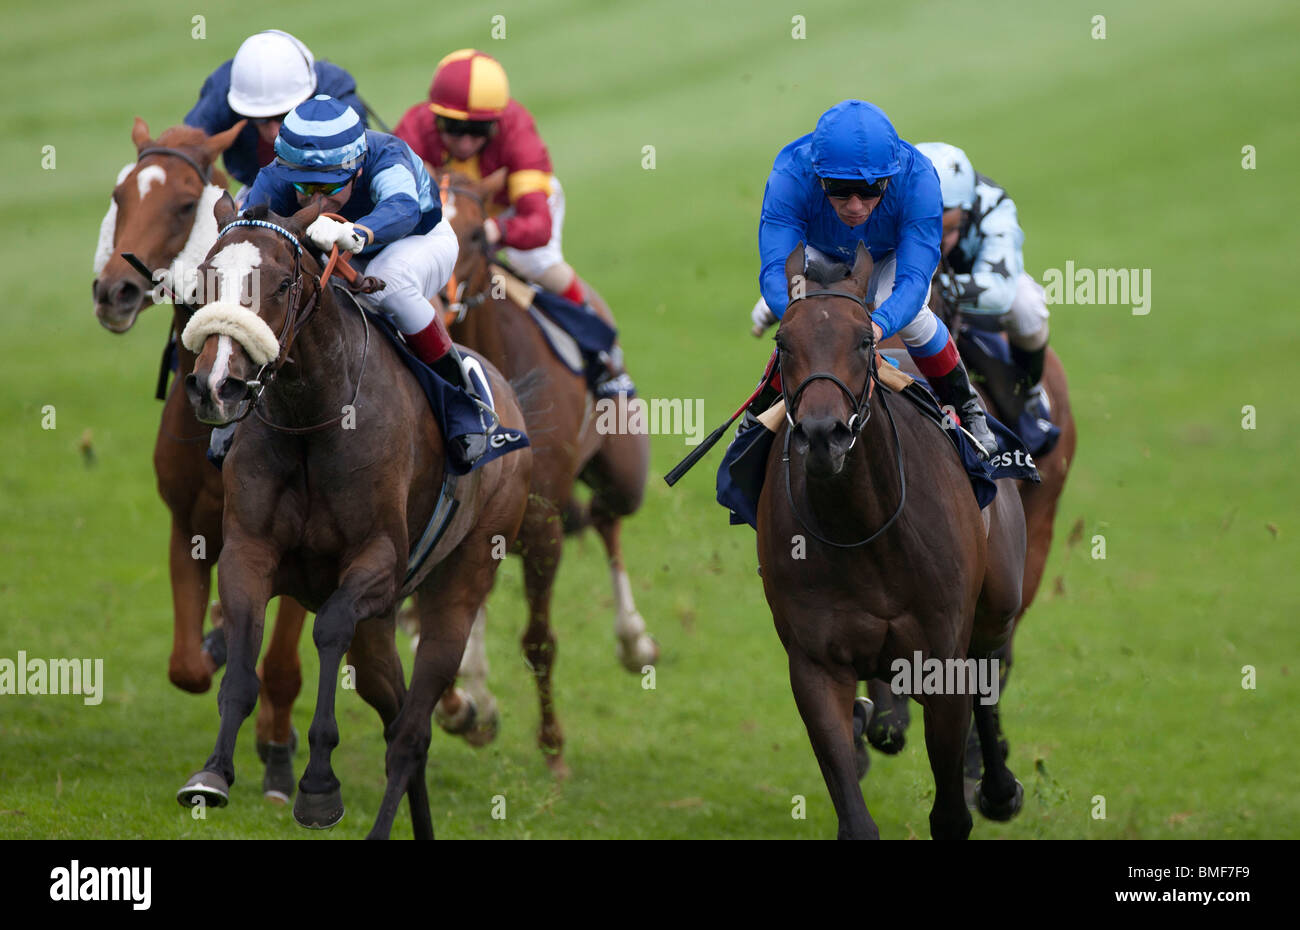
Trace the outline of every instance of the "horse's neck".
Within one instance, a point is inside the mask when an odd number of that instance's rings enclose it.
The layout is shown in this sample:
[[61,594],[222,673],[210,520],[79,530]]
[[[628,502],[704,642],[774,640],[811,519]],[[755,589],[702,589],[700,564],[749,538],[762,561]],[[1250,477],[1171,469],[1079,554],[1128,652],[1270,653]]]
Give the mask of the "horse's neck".
[[289,352],[289,358],[265,393],[266,417],[278,425],[288,427],[303,427],[326,421],[344,414],[343,407],[352,401],[361,371],[360,351],[348,351],[351,345],[360,350],[364,343],[363,324],[355,313],[346,313],[328,290],[318,299],[322,302],[294,339]]

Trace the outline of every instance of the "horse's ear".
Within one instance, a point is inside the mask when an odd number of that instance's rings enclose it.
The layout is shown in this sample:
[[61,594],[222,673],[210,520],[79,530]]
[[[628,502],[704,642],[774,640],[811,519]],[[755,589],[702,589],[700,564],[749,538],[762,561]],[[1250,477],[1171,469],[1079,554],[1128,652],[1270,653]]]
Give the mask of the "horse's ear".
[[143,149],[149,145],[151,141],[150,133],[146,122],[140,117],[136,115],[131,134],[131,138],[138,151]]
[[796,287],[801,289],[804,285],[804,275],[806,262],[805,255],[805,245],[801,240],[787,257],[784,269],[788,288],[793,298]]
[[289,219],[296,226],[298,231],[305,231],[325,210],[326,203],[319,197],[314,204],[310,204],[297,212]]
[[862,241],[858,241],[854,262],[849,278],[858,296],[865,296],[872,273],[874,265],[870,252]]
[[210,160],[215,161],[216,157],[231,146],[247,124],[247,120],[241,120],[229,129],[209,137],[204,143],[204,148]]
[[223,231],[229,224],[235,220],[237,213],[234,201],[228,192],[224,192],[214,206],[214,214],[219,231]]

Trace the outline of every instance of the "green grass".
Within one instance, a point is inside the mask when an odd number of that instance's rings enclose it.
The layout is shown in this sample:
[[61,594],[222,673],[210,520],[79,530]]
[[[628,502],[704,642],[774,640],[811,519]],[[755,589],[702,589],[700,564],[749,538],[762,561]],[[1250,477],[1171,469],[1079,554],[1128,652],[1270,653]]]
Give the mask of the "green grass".
[[[89,708],[79,698],[0,696],[0,837],[316,837],[261,800],[251,721],[242,732],[231,806],[196,822],[172,800],[175,790],[209,753],[217,726],[215,695],[185,696],[166,682],[171,620],[166,560],[167,518],[149,465],[160,406],[150,396],[169,314],[152,309],[125,338],[98,328],[87,295],[95,236],[116,170],[131,157],[130,118],[144,115],[156,133],[182,119],[205,75],[255,29],[282,26],[358,75],[364,95],[390,123],[424,95],[434,64],[446,51],[474,43],[503,59],[516,96],[534,111],[567,192],[566,254],[616,309],[631,370],[645,396],[702,397],[711,428],[753,385],[769,346],[746,335],[758,270],[754,231],[764,182],[776,151],[840,98],[860,95],[885,107],[905,139],[957,142],[1017,199],[1031,272],[1062,266],[1152,268],[1152,313],[1102,306],[1055,307],[1052,342],[1068,366],[1080,438],[1043,590],[1017,641],[1017,666],[1002,713],[1028,804],[1013,824],[976,823],[976,838],[1296,837],[1300,832],[1294,730],[1300,672],[1295,623],[1300,515],[1290,483],[1298,456],[1290,208],[1298,199],[1296,5],[1138,2],[1109,13],[1105,41],[1090,39],[1095,4],[931,3],[868,11],[859,3],[721,4],[498,3],[509,37],[491,41],[488,10],[444,6],[415,15],[405,2],[300,4],[296,16],[242,1],[208,14],[206,40],[191,40],[190,13],[172,4],[133,2],[110,6],[80,2],[21,5],[7,15],[0,53],[6,96],[0,196],[6,324],[0,355],[0,653],[104,658],[105,701]],[[647,502],[623,534],[637,600],[664,652],[653,692],[613,661],[611,596],[598,539],[570,541],[556,590],[557,698],[574,778],[557,786],[535,749],[536,698],[516,645],[524,614],[518,564],[506,564],[490,605],[489,653],[504,717],[499,741],[481,752],[436,733],[428,784],[440,837],[832,837],[836,820],[788,688],[784,656],[758,583],[752,531],[731,527],[712,499],[716,454],[672,491],[660,478],[687,450],[680,437],[657,436]],[[349,813],[330,838],[363,836],[383,794],[383,745],[376,716],[352,693],[342,694],[336,763]],[[884,837],[926,836],[932,786],[918,719],[902,757],[876,759],[865,794]],[[294,721],[305,736],[315,693],[315,654],[304,637],[305,688]],[[90,429],[97,463],[87,468],[76,444]],[[807,40],[791,39],[793,13],[807,16]],[[1089,558],[1093,534],[1106,536],[1107,559]],[[807,820],[791,819],[792,795],[807,797]],[[656,146],[656,170],[641,170],[642,145]],[[1242,170],[1242,146],[1256,146],[1258,169]],[[40,429],[45,404],[57,407],[57,430]],[[1258,689],[1242,690],[1242,666],[1257,668]],[[41,170],[43,145],[56,146],[57,169]],[[1240,428],[1245,404],[1257,408],[1257,430]],[[496,794],[508,799],[504,822],[490,816]],[[1106,820],[1091,818],[1094,795],[1106,797]],[[411,835],[405,812],[394,835]],[[1079,522],[1083,544],[1065,542]]]

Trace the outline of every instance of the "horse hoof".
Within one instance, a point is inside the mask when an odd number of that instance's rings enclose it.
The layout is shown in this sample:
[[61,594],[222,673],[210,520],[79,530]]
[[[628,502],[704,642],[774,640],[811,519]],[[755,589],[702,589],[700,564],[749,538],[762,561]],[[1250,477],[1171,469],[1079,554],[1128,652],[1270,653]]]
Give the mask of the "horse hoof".
[[309,829],[329,829],[338,824],[344,816],[344,807],[340,790],[336,788],[331,791],[319,794],[314,794],[299,790],[293,809],[294,818],[299,825]]
[[660,656],[660,651],[657,643],[650,635],[642,633],[630,648],[623,640],[616,641],[616,654],[619,662],[630,672],[637,674],[642,674],[646,666],[652,666],[656,664]]
[[905,728],[895,723],[885,723],[874,714],[866,728],[866,737],[872,747],[887,755],[895,755],[902,751],[905,745]]
[[1019,813],[1023,805],[1024,792],[1022,784],[1016,779],[1014,793],[1008,798],[1002,801],[995,801],[984,795],[982,781],[976,785],[975,792],[979,813],[987,819],[999,822],[1009,821]]
[[571,775],[571,771],[563,759],[562,754],[545,754],[545,761],[553,777],[559,780],[567,780]]
[[[264,742],[259,740],[257,743],[257,750],[258,756],[263,765],[268,764],[268,755],[270,747],[280,745],[270,742]],[[296,755],[299,742],[299,737],[296,728],[291,725],[290,739],[288,744],[290,757]]]
[[499,726],[499,712],[496,700],[489,695],[483,702],[483,710],[478,710],[478,703],[470,703],[474,710],[474,715],[471,725],[462,734],[466,742],[473,747],[481,748],[492,742],[497,737]]
[[292,759],[294,746],[293,742],[287,744],[268,744],[263,783],[264,799],[280,805],[286,805],[293,796],[295,788]]
[[856,698],[853,707],[853,729],[857,777],[861,781],[868,772],[870,767],[870,756],[864,738],[866,727],[873,714],[874,706],[870,699],[862,696]]
[[188,809],[196,805],[196,799],[203,798],[202,803],[215,807],[225,807],[229,800],[229,784],[220,774],[204,770],[194,774],[177,793],[178,804]]

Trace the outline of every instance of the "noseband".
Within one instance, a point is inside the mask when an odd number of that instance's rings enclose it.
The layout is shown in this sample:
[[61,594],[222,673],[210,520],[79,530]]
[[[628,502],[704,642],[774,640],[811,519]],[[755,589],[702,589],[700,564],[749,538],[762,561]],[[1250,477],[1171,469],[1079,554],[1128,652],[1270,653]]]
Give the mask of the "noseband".
[[[809,385],[819,380],[827,380],[836,386],[849,400],[853,410],[848,426],[852,436],[849,452],[871,416],[871,401],[873,394],[873,383],[878,383],[876,346],[874,332],[868,348],[868,367],[866,381],[860,395],[856,395],[839,377],[830,372],[814,372],[801,381],[792,394],[788,392],[788,383],[782,377],[782,393],[786,408],[787,427],[782,452],[786,498],[792,514],[800,525],[818,541],[835,548],[846,549],[858,548],[873,542],[888,530],[901,514],[906,500],[906,479],[901,446],[896,423],[883,391],[880,397],[891,426],[896,452],[896,463],[900,478],[900,501],[892,516],[876,531],[868,537],[852,543],[839,543],[815,532],[799,514],[791,491],[789,447],[792,433],[798,425],[793,415],[795,405]],[[814,297],[834,297],[848,299],[858,303],[871,316],[865,298],[840,291],[816,290],[805,294],[789,303]]]

